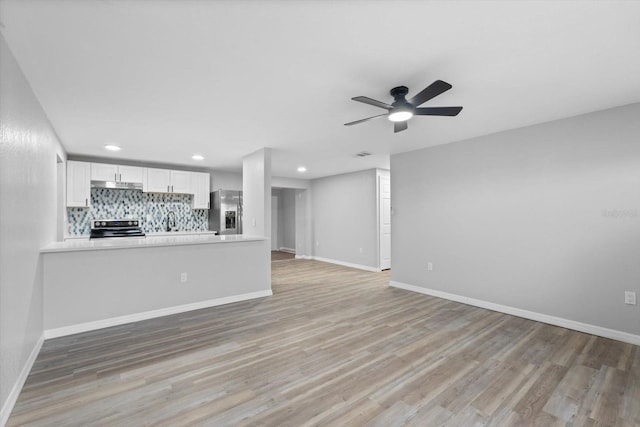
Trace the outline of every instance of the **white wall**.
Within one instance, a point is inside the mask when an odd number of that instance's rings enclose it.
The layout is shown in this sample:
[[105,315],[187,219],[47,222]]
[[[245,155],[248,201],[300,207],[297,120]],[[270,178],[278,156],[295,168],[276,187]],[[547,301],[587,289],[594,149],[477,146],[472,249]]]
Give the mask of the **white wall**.
[[242,191],[242,173],[226,172],[222,171],[218,171],[210,170],[210,187],[212,192],[220,189],[227,190]]
[[30,356],[38,347],[43,331],[42,306],[43,293],[42,280],[42,267],[38,249],[56,239],[58,213],[56,209],[57,187],[57,175],[56,156],[66,159],[65,154],[45,114],[1,35],[0,37],[0,250],[0,404],[2,408],[0,415],[0,426],[6,420],[30,366]]
[[288,178],[280,177],[272,177],[272,186],[274,187],[292,189],[305,189],[310,188],[310,181],[305,179]]
[[[188,306],[192,309],[271,294],[269,243],[267,239],[258,241],[226,242],[192,245],[44,253],[44,327],[48,334],[59,336],[171,313],[172,309]],[[182,284],[180,277],[182,272],[187,273],[187,282]],[[105,265],[118,265],[118,268],[104,268]]]
[[296,257],[309,258],[313,257],[312,238],[313,233],[312,226],[312,204],[311,189],[297,189],[295,192],[295,249]]
[[364,171],[327,177],[313,180],[311,185],[313,213],[313,256],[317,257],[377,269],[378,265],[377,220],[376,168]]
[[[640,336],[640,305],[623,305],[623,291],[640,291],[640,103],[627,106],[392,156],[393,254],[392,281],[489,302]],[[427,271],[427,262],[433,262],[433,271]]]
[[271,150],[268,148],[264,148],[248,155],[243,158],[243,233],[249,235],[270,237],[271,233]]
[[282,212],[280,216],[281,222],[279,229],[282,233],[280,240],[280,247],[288,249],[295,250],[296,244],[296,213],[295,208],[296,196],[295,198],[296,189],[282,189],[282,196],[281,200]]
[[[283,205],[283,190],[278,188],[272,188],[271,192],[272,198],[272,234],[271,232],[272,245],[271,246],[272,250],[280,248],[280,244],[283,240]],[[277,197],[277,205],[273,206],[273,197]],[[273,225],[277,226],[276,227],[275,234],[273,229]],[[275,218],[273,214],[275,210]]]

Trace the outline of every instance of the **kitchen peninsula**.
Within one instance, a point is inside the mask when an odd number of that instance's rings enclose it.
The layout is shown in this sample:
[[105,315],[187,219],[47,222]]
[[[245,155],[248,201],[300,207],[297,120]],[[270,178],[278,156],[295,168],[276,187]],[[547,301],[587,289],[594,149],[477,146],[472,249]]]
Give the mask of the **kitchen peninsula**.
[[44,326],[46,338],[61,336],[202,308],[271,295],[269,242],[266,238],[241,235],[219,236],[209,233],[149,236],[142,238],[100,239],[95,240],[75,239],[53,243],[42,248],[44,293]]

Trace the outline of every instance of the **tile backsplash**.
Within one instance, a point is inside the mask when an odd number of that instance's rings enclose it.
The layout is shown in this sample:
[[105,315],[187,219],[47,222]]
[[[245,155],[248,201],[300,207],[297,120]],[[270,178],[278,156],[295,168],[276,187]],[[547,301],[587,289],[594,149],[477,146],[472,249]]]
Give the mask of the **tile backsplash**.
[[69,229],[67,233],[71,236],[88,236],[90,232],[91,221],[95,219],[138,219],[142,221],[142,228],[145,233],[161,232],[165,231],[167,213],[171,211],[175,212],[176,224],[180,231],[207,231],[209,210],[193,209],[192,204],[193,194],[182,194],[144,193],[138,190],[119,190],[104,188],[91,188],[91,208],[67,208]]

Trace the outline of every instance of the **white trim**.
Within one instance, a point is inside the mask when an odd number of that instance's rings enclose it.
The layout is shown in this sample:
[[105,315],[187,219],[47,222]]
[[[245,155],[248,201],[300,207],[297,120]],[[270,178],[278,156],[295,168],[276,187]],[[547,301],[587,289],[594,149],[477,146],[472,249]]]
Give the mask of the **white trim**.
[[5,426],[13,409],[26,380],[40,351],[45,339],[44,334],[42,334],[36,343],[22,369],[0,411],[0,426]]
[[590,334],[625,342],[636,345],[640,345],[640,335],[638,335],[594,325],[579,322],[572,320],[503,305],[458,295],[417,286],[394,281],[390,281],[389,286],[424,294],[462,303],[520,317],[562,327]]
[[280,251],[295,254],[295,249],[288,248],[284,247],[280,247],[279,250]]
[[305,255],[297,255],[296,253],[295,258],[296,259],[302,259],[309,260],[313,259],[313,257]]
[[331,263],[358,269],[374,272],[378,272],[382,271],[379,268],[363,265],[346,262],[314,256],[310,259],[313,259],[319,261]]
[[59,328],[44,330],[44,336],[47,339],[54,338],[120,325],[184,312],[253,299],[270,296],[272,295],[272,289],[260,291],[215,299],[198,302],[149,311],[89,322]]

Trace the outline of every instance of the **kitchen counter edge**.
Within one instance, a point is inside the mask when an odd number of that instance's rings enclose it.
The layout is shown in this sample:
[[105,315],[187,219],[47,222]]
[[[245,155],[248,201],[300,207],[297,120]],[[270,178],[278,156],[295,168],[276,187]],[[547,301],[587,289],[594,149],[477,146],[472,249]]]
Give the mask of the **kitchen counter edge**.
[[236,243],[266,240],[266,237],[260,236],[238,235],[223,235],[223,236],[208,234],[188,234],[186,235],[172,235],[158,236],[113,238],[88,240],[74,239],[61,242],[54,242],[40,249],[40,253],[48,253],[103,250],[130,249],[152,247],[190,245]]

